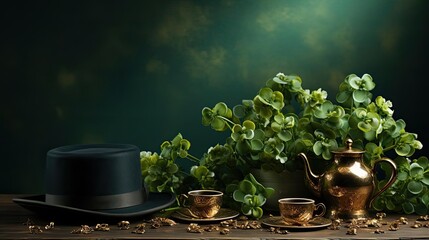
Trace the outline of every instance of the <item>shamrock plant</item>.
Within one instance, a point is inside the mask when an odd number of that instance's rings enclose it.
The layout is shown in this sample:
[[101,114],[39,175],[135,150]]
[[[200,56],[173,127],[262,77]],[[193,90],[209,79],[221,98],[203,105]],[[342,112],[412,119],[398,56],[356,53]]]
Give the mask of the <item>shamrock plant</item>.
[[213,188],[213,187],[215,184],[215,176],[214,172],[210,171],[206,166],[202,165],[198,166],[192,166],[191,170],[190,171],[191,176],[192,176],[197,180],[200,185],[202,189],[208,189]]
[[252,174],[248,174],[244,179],[237,184],[232,184],[228,186],[227,192],[233,191],[233,199],[236,201],[241,203],[241,212],[246,215],[259,219],[263,216],[263,211],[262,207],[266,201],[266,199],[272,195],[274,191],[274,188],[265,187],[256,180]]
[[[416,134],[407,132],[405,120],[393,118],[392,102],[381,96],[373,97],[372,91],[376,86],[371,76],[367,73],[360,77],[351,73],[340,83],[335,99],[328,99],[328,93],[321,88],[314,90],[304,89],[302,80],[299,76],[280,73],[267,81],[252,99],[245,99],[240,103],[231,108],[224,102],[218,102],[211,108],[206,106],[202,110],[202,124],[218,132],[229,131],[230,133],[225,142],[212,147],[199,159],[189,154],[190,142],[179,134],[171,141],[167,141],[162,144],[160,153],[141,152],[142,174],[150,191],[168,191],[180,194],[191,188],[216,189],[224,192],[224,206],[239,209],[244,214],[257,218],[262,217],[264,204],[274,191],[270,186],[263,186],[251,173],[253,169],[265,169],[280,172],[299,169],[302,165],[301,159],[296,157],[302,151],[315,162],[320,162],[322,167],[331,161],[332,151],[344,146],[345,140],[351,137],[355,148],[365,149],[364,162],[373,168],[377,159],[388,156],[394,160],[398,166],[398,177],[395,183],[375,200],[373,206],[377,210],[386,210],[410,213],[428,213],[429,203],[429,162],[426,157],[410,160],[416,151],[423,147]],[[179,158],[185,158],[194,162],[195,166],[191,167],[190,173],[184,173],[175,160]],[[384,186],[384,178],[390,170],[381,165],[377,170],[380,186]]]
[[[189,141],[183,138],[180,132],[172,141],[164,141],[161,145],[161,153],[142,151],[140,154],[142,177],[149,190],[153,192],[172,192],[178,194],[182,191],[184,191],[184,181],[189,181],[184,178],[194,177],[194,182],[201,184],[207,185],[207,182],[214,181],[212,172],[208,171],[205,166],[199,167],[195,167],[191,170],[191,174],[186,173],[182,170],[180,168],[176,161],[179,158],[184,158],[192,161],[193,162],[199,162],[199,159],[188,153],[191,145]],[[189,185],[187,186],[191,187],[193,186]]]
[[339,87],[340,92],[337,96],[337,101],[351,107],[353,106],[358,107],[362,104],[368,105],[370,103],[372,96],[371,90],[375,89],[375,84],[372,78],[369,74],[365,74],[360,78],[354,74],[350,74],[345,78],[344,82],[341,83]]
[[227,124],[229,121],[228,119],[232,117],[232,111],[228,108],[226,104],[222,102],[221,102],[217,104],[216,104],[214,108],[212,109],[206,107],[202,110],[203,118],[203,124],[205,125],[209,125],[214,129],[218,131],[222,131],[226,130],[229,125]]
[[[375,85],[370,76],[366,74],[361,80],[355,76],[348,77],[340,87],[340,93],[337,96],[337,101],[350,104],[351,108],[345,108],[347,112],[348,123],[347,128],[343,129],[343,132],[360,141],[360,147],[366,150],[365,159],[370,165],[373,160],[387,155],[387,153],[393,150],[396,155],[402,157],[410,157],[414,154],[415,150],[423,147],[420,141],[417,140],[417,134],[406,132],[405,127],[405,121],[401,119],[395,120],[393,117],[392,103],[379,95],[373,103],[370,97],[373,95],[368,91],[373,89]],[[362,86],[357,90],[357,86]],[[351,91],[348,89],[356,89]]]
[[283,100],[283,95],[282,93],[278,91],[274,91],[270,88],[262,88],[259,92],[259,93],[254,99],[254,107],[255,113],[268,120],[273,116],[275,110],[279,111],[283,108],[285,104]]
[[[380,211],[384,211],[403,212],[407,214],[411,214],[414,213],[422,215],[428,214],[429,208],[429,161],[427,157],[420,157],[411,161],[404,157],[398,157],[395,162],[396,162],[399,172],[397,177],[397,181],[386,191],[382,193],[380,197],[376,199],[373,205],[375,210]],[[383,181],[380,185],[385,183]]]
[[[286,169],[293,170],[302,166],[301,160],[296,157],[298,153],[305,152],[314,159],[326,162],[331,161],[332,156],[331,151],[343,146],[347,138],[353,139],[355,148],[365,149],[364,159],[365,163],[373,167],[376,159],[387,156],[400,159],[407,159],[413,155],[415,151],[422,148],[422,144],[417,138],[417,134],[410,133],[405,130],[406,125],[404,120],[393,118],[392,102],[378,95],[374,100],[372,91],[376,86],[370,74],[364,74],[361,78],[354,74],[348,75],[339,85],[339,90],[335,97],[335,102],[328,98],[328,93],[320,88],[315,90],[304,89],[302,85],[303,81],[299,76],[280,73],[268,80],[252,100],[245,99],[239,104],[231,108],[223,102],[217,103],[213,108],[205,107],[202,111],[202,124],[210,127],[216,131],[228,131],[232,132],[224,144],[211,148],[203,158],[202,163],[210,171],[214,172],[217,180],[216,185],[221,188],[242,181],[254,169],[268,169],[280,172]],[[242,202],[244,198],[233,198]],[[427,188],[422,188],[424,193]],[[382,177],[378,180],[383,181]]]

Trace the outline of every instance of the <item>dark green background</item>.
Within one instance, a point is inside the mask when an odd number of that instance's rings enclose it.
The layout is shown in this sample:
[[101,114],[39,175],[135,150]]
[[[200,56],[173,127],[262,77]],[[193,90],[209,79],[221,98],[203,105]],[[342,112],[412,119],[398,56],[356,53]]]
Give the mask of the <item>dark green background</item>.
[[414,156],[428,155],[429,137],[427,118],[427,90],[429,1],[405,0],[397,1],[385,0],[277,1],[235,0],[214,1],[13,1],[2,3],[0,37],[1,69],[0,130],[1,148],[0,193],[40,193],[44,191],[44,168],[46,152],[52,148],[67,144],[105,142],[136,144],[141,150],[158,151],[163,140],[171,139],[179,132],[192,143],[191,154],[201,156],[210,146],[223,141],[225,136],[201,125],[201,108],[223,101],[232,106],[253,97],[266,80],[281,72],[301,75],[305,89],[327,89],[330,99],[334,98],[339,83],[350,73],[372,75],[376,84],[375,95],[381,95],[393,102],[394,116],[406,120],[408,132],[416,132],[425,147]]

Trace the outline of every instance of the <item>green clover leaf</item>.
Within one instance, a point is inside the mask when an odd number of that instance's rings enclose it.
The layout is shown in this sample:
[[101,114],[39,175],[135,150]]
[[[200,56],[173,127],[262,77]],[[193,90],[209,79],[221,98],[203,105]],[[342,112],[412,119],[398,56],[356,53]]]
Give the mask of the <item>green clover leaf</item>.
[[282,73],[278,73],[273,79],[273,81],[281,85],[287,85],[288,90],[291,92],[297,92],[303,89],[301,85],[303,80],[298,76],[294,75],[288,75],[288,76]]
[[274,189],[265,187],[256,180],[252,174],[247,174],[243,180],[238,183],[238,185],[234,184],[227,185],[230,193],[233,190],[233,199],[237,202],[241,203],[241,212],[247,216],[251,216],[257,219],[263,217],[263,211],[261,207],[265,204],[267,198],[273,194]]
[[228,108],[226,104],[223,102],[219,102],[211,109],[205,106],[202,110],[202,123],[205,127],[210,125],[214,130],[219,131],[223,131],[227,129],[228,129],[227,121],[231,118],[232,118],[232,110]]
[[410,181],[407,186],[408,191],[414,194],[419,194],[421,191],[422,193],[423,187],[422,183],[412,180],[414,181]]
[[280,111],[284,106],[285,105],[283,95],[281,92],[277,91],[273,91],[272,89],[265,87],[260,90],[258,95],[254,97],[253,103],[254,101],[254,109],[256,113],[267,119],[271,118],[273,114],[273,110]]

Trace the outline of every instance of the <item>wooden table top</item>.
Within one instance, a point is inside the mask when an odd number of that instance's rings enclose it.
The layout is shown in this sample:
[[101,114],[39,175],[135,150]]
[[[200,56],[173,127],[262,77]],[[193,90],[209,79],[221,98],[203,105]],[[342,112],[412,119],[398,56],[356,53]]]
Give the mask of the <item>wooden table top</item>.
[[[429,227],[425,226],[429,221],[420,221],[422,227],[414,228],[415,221],[421,216],[413,215],[406,215],[402,216],[408,220],[408,224],[399,224],[399,229],[395,231],[388,230],[392,223],[399,220],[401,216],[392,214],[388,214],[382,221],[386,224],[379,227],[369,226],[359,223],[360,227],[356,229],[357,235],[352,235],[348,234],[350,223],[341,223],[338,230],[331,229],[332,226],[302,229],[286,229],[289,233],[285,233],[284,229],[272,229],[263,222],[267,223],[267,219],[262,219],[257,222],[262,226],[257,229],[243,229],[231,227],[225,227],[219,222],[193,222],[198,224],[197,230],[203,231],[196,233],[188,232],[191,222],[181,220],[170,217],[170,219],[177,223],[173,226],[162,226],[158,228],[151,227],[150,219],[152,219],[156,216],[145,216],[145,218],[129,221],[130,225],[130,229],[122,230],[117,226],[117,222],[109,224],[110,231],[93,231],[87,234],[81,233],[72,233],[73,231],[78,232],[82,229],[82,225],[87,225],[94,230],[97,223],[87,223],[84,218],[80,223],[54,223],[54,228],[45,230],[45,226],[50,224],[50,221],[37,215],[23,208],[12,201],[13,197],[21,197],[14,195],[0,195],[0,239],[411,239],[429,239]],[[133,233],[141,223],[146,223],[144,234]],[[247,222],[238,217],[231,220],[230,223],[237,222],[239,226]],[[35,233],[30,233],[30,225],[35,232],[40,228],[43,232]],[[225,234],[220,233],[225,229],[229,229],[229,233]],[[379,229],[383,233],[374,233]],[[29,227],[28,223],[29,219],[31,222]]]

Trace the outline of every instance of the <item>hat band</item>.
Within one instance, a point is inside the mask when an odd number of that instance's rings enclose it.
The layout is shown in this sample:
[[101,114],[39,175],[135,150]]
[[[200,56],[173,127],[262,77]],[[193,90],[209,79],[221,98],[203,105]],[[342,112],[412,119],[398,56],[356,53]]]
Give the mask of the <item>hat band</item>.
[[79,208],[86,209],[112,209],[129,207],[141,204],[146,200],[145,190],[141,189],[136,191],[126,193],[110,195],[96,196],[74,196],[64,195],[46,194],[45,201],[50,204],[60,205]]

